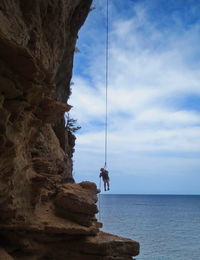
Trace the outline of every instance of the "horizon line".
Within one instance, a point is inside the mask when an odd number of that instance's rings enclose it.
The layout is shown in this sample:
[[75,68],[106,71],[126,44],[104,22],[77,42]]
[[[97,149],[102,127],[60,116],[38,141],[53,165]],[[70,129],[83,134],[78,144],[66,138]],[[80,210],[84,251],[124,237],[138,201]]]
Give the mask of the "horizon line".
[[200,194],[167,194],[169,193],[164,194],[160,193],[162,194],[152,193],[147,193],[149,194],[141,193],[98,193],[101,195],[141,195],[145,196],[143,195],[148,196],[158,196],[156,195],[161,196],[166,196],[164,195],[169,196],[200,196]]

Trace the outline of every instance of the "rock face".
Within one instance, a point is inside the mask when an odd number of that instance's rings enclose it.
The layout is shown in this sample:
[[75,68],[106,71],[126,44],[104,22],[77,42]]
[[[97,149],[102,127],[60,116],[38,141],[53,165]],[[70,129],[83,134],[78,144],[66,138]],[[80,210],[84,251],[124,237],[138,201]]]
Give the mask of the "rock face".
[[0,0],[0,7],[0,259],[67,259],[71,260],[120,259],[129,259],[139,253],[139,244],[134,241],[103,233],[99,231],[100,224],[96,220],[95,215],[98,211],[96,204],[98,191],[95,184],[89,182],[75,183],[72,174],[72,158],[75,136],[65,128],[63,116],[72,107],[66,103],[70,93],[70,83],[72,71],[73,57],[78,31],[82,25],[89,11],[92,0]]

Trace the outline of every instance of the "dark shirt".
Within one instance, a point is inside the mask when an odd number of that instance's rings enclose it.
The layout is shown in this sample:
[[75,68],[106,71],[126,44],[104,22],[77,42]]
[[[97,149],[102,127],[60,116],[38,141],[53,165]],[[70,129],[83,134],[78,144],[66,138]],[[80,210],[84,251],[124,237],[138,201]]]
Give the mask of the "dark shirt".
[[109,180],[108,171],[106,170],[104,170],[100,172],[100,176],[98,177],[102,177],[104,181],[105,180]]

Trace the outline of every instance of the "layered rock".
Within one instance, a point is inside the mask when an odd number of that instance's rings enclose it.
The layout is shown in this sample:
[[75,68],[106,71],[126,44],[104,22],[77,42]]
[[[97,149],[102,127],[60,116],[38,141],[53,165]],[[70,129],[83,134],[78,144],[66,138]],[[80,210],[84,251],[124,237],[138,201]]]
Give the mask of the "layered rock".
[[139,243],[107,234],[99,232],[100,223],[94,218],[98,210],[96,204],[98,191],[95,184],[87,182],[75,184],[72,174],[72,157],[75,136],[65,128],[63,114],[70,110],[71,106],[66,103],[70,93],[70,83],[72,71],[73,57],[78,31],[89,11],[92,0],[37,0],[33,1],[21,0],[1,0],[0,5],[0,259],[129,259],[133,255],[138,254]]

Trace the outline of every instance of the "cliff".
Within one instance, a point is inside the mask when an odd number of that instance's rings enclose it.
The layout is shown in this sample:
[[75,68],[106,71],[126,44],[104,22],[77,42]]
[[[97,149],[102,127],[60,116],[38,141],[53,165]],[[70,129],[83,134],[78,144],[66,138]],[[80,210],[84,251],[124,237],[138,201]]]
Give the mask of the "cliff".
[[139,252],[139,244],[131,240],[104,233],[99,231],[100,224],[96,220],[95,215],[98,211],[96,204],[98,191],[95,184],[89,182],[75,183],[72,174],[72,155],[74,143],[74,136],[65,129],[63,115],[72,107],[66,103],[70,93],[70,82],[72,73],[73,57],[78,31],[84,22],[89,11],[92,0],[1,0],[0,5],[0,259],[56,259],[87,260],[130,259]]

